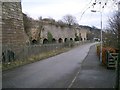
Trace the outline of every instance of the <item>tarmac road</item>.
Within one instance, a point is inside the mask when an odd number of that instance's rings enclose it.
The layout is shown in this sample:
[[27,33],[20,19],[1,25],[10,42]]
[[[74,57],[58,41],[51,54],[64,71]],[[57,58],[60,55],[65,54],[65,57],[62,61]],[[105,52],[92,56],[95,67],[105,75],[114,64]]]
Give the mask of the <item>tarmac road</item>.
[[2,85],[3,83],[3,88],[70,88],[77,73],[80,70],[82,61],[84,60],[88,53],[91,46],[95,44],[96,43],[90,43],[88,44],[82,45],[69,51],[53,57],[40,61],[30,64],[24,66],[8,71],[3,72],[2,76],[3,80]]

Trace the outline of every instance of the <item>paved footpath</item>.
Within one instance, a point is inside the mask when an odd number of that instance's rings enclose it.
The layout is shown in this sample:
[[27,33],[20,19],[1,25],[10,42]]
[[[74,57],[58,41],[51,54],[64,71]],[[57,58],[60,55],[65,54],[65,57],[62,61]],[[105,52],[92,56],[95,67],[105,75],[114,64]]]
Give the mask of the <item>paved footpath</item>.
[[83,62],[81,68],[80,73],[79,71],[71,86],[73,88],[113,88],[115,85],[115,71],[114,69],[110,70],[112,69],[106,69],[106,67],[104,67],[104,66],[100,64],[99,60],[96,54],[96,50],[95,46],[92,46],[90,49],[90,50],[87,56]]

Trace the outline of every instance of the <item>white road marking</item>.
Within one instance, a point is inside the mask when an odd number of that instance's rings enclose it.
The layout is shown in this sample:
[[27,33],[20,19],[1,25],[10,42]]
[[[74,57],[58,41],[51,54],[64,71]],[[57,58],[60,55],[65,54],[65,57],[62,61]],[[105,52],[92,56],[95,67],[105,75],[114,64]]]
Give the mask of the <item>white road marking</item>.
[[68,87],[67,90],[69,90],[69,88],[71,88],[75,81],[77,77],[80,72],[79,70],[73,79],[71,83]]

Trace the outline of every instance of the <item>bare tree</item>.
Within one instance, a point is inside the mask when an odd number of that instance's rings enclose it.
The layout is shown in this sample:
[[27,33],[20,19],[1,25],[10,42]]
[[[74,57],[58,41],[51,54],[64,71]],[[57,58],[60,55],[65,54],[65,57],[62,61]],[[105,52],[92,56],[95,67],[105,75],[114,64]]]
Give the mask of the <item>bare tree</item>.
[[113,17],[109,19],[109,28],[108,29],[110,30],[109,33],[107,31],[106,35],[107,33],[111,35],[109,36],[115,36],[113,38],[109,38],[109,41],[112,41],[110,42],[115,44],[116,41],[116,44],[119,48],[120,46],[117,45],[119,45],[118,42],[120,42],[119,39],[120,41],[120,13],[116,12],[118,13],[115,13]]
[[116,65],[117,66],[116,69],[117,67],[116,72],[116,87],[115,85],[116,90],[120,90],[120,86],[119,88],[120,84],[120,75],[119,77],[120,73],[120,12],[119,12],[115,13],[115,15],[111,18],[109,20],[109,33],[107,33],[109,37],[111,36],[112,37],[107,39],[109,40],[106,40],[106,41],[110,40],[108,41],[112,41],[109,43],[114,43],[118,46],[115,46],[119,49],[118,53],[118,57]]
[[73,16],[68,14],[68,15],[63,16],[63,20],[61,20],[70,26],[73,25],[77,23],[76,17]]
[[109,25],[110,25],[112,31],[116,34],[117,38],[117,42],[118,46],[117,44],[119,51],[117,63],[116,67],[117,65],[116,75],[116,90],[119,90],[120,88],[120,12],[117,12],[114,16],[110,21]]
[[117,12],[113,17],[109,19],[109,23],[110,29],[112,32],[118,36],[118,34],[120,31],[120,13]]

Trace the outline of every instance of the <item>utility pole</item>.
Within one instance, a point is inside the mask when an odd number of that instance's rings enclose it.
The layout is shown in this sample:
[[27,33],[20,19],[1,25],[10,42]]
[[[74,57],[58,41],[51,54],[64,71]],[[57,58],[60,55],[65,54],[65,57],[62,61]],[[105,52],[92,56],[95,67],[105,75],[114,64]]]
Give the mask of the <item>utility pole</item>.
[[90,11],[93,12],[100,12],[100,22],[101,30],[100,34],[101,38],[100,49],[100,63],[102,63],[102,48],[103,44],[102,46],[103,42],[103,41],[102,37],[103,39],[102,31],[103,26],[102,25],[102,9],[105,8],[101,5],[102,3],[103,2],[99,2],[100,6],[100,11],[92,10]]

